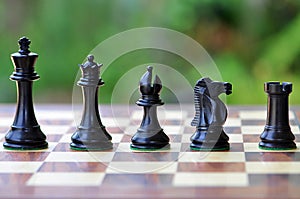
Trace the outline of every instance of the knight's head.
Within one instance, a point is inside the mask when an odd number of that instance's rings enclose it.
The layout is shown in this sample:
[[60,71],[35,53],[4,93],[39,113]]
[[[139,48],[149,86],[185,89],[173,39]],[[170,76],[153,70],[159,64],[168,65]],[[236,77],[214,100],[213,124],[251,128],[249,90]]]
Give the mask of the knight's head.
[[230,83],[226,82],[221,82],[213,81],[209,78],[205,77],[206,78],[200,78],[202,79],[198,80],[195,87],[200,94],[205,94],[211,97],[217,97],[222,93],[226,93],[224,94],[228,95],[232,93],[232,86]]

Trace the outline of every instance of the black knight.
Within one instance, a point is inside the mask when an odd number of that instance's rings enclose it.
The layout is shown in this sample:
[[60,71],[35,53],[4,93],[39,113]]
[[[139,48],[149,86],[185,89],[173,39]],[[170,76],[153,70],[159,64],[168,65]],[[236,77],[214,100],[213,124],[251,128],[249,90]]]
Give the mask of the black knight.
[[196,113],[194,118],[191,123],[192,126],[196,126],[196,132],[192,135],[190,148],[193,150],[213,150],[211,151],[229,150],[230,146],[228,142],[229,138],[225,133],[223,129],[223,126],[227,118],[227,109],[224,103],[220,100],[218,96],[222,93],[226,93],[228,95],[232,93],[232,84],[225,82],[219,82],[213,81],[208,78],[201,78],[196,84],[194,89],[194,93],[195,109]]

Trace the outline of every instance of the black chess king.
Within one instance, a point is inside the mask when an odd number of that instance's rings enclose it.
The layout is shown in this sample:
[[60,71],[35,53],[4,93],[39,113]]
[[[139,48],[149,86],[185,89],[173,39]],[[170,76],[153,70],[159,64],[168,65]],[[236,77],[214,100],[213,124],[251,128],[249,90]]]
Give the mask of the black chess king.
[[164,132],[159,123],[157,116],[157,106],[165,104],[161,100],[159,96],[162,86],[160,78],[156,75],[152,85],[152,67],[148,65],[147,71],[140,80],[140,86],[139,86],[142,97],[135,103],[139,106],[144,106],[144,114],[142,122],[135,135],[131,139],[131,149],[136,150],[154,150],[164,148],[169,148],[169,138]]
[[12,54],[11,58],[13,62],[15,71],[13,73],[9,78],[17,82],[17,88],[18,94],[17,107],[14,121],[12,125],[10,130],[5,137],[4,147],[10,149],[24,150],[28,150],[43,149],[48,147],[48,143],[46,141],[46,137],[40,128],[35,116],[32,97],[32,82],[39,79],[39,75],[35,71],[34,65],[38,57],[38,54],[29,51],[29,46],[31,41],[25,37],[23,37],[19,40],[20,50],[17,52]]
[[79,65],[82,72],[82,76],[77,83],[77,85],[82,87],[83,97],[83,102],[84,104],[82,117],[81,122],[72,136],[72,142],[70,145],[72,149],[79,150],[107,150],[112,148],[112,144],[111,140],[112,138],[106,130],[105,126],[102,123],[100,117],[98,105],[98,87],[104,84],[104,83],[100,77],[100,69],[103,65],[94,62],[94,55],[89,55],[85,63]]

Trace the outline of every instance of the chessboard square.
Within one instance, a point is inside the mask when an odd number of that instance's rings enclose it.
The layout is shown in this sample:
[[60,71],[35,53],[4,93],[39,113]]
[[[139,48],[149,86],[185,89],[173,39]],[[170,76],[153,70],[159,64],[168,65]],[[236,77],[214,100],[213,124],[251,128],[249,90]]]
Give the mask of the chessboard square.
[[183,125],[186,126],[191,126],[191,123],[193,119],[193,117],[188,117],[187,119],[186,117]]
[[[250,186],[262,187],[266,185],[268,185],[269,189],[277,186],[282,187],[289,187],[294,186],[295,188],[300,186],[300,174],[249,174],[248,177]],[[298,191],[297,194],[299,191],[298,189]]]
[[74,120],[74,113],[75,112],[66,110],[60,111],[57,109],[50,111],[52,110],[38,110],[37,108],[36,114],[35,112],[37,118],[40,120],[70,120]]
[[108,163],[92,162],[44,162],[40,168],[39,168],[38,172],[105,172],[106,169],[108,165]]
[[46,158],[50,153],[51,152],[46,152],[42,150],[38,151],[29,151],[31,150],[23,151],[18,151],[6,150],[5,148],[5,151],[0,152],[0,161],[38,161],[44,161]]
[[48,120],[50,119],[40,120],[39,118],[39,123],[41,126],[48,125],[63,125],[70,126],[74,124],[74,120],[70,119],[54,119]]
[[162,152],[155,153],[149,152],[134,152],[130,153],[126,152],[116,152],[114,156],[112,161],[122,161],[126,162],[130,161],[135,162],[143,161],[156,162],[154,161],[161,162],[168,162],[177,161],[178,159],[178,152],[173,152],[166,151]]
[[166,125],[161,127],[163,128],[163,129],[166,134],[183,134],[184,128],[184,126],[178,125],[174,126],[176,125]]
[[5,139],[6,132],[4,133],[0,133],[0,139],[2,142],[6,140]]
[[249,120],[242,120],[241,122],[241,126],[264,126],[266,124],[266,120],[258,120],[250,119],[252,120],[247,119]]
[[170,140],[171,143],[181,143],[182,139],[182,135],[174,134],[168,134],[168,136]]
[[226,123],[225,121],[224,127],[240,127],[241,125],[241,119],[239,118],[227,118]]
[[[244,143],[230,143],[230,147],[229,151],[232,152],[242,152],[244,151],[243,144]],[[181,146],[181,150],[179,151],[184,152],[192,152],[197,153],[197,151],[191,149],[190,144],[191,143],[182,143]]]
[[244,147],[244,151],[247,152],[258,152],[263,151],[259,148],[258,143],[258,142],[256,143],[243,143]]
[[255,142],[251,143],[245,143],[247,142],[243,143],[244,147],[244,151],[247,152],[266,152],[270,153],[274,152],[272,153],[283,152],[300,152],[300,148],[299,147],[300,145],[299,145],[300,143],[296,143],[298,146],[298,148],[297,149],[285,150],[267,150],[261,149],[260,150],[259,145],[258,143],[260,142],[253,143]]
[[143,116],[143,111],[141,110],[136,110],[132,112],[131,115],[131,120],[142,120]]
[[[10,127],[12,124],[14,120],[13,117],[5,117],[1,118],[1,120],[0,127]],[[6,129],[9,130],[9,128]]]
[[[0,186],[5,187],[10,186],[8,185],[19,186],[24,186],[24,185],[32,175],[32,173],[11,173],[9,172],[5,173],[1,172],[0,175]],[[2,191],[1,197],[4,198],[5,198]],[[12,198],[11,194],[10,197],[5,197],[8,198]],[[9,192],[8,194],[10,194]]]
[[[157,187],[161,188],[163,186],[171,187],[172,184],[173,174],[114,174],[110,173],[112,174],[106,174],[104,179],[102,183],[103,186],[107,186],[120,187],[127,189],[141,187],[149,188],[150,187]],[[130,198],[134,198],[133,194],[135,193],[133,191]],[[147,193],[148,192],[143,193],[146,195]]]
[[297,117],[296,116],[294,112],[290,110],[289,113],[289,120],[293,120]]
[[248,185],[248,178],[247,174],[243,172],[239,173],[240,172],[234,173],[211,172],[205,173],[184,172],[180,172],[175,174],[173,182],[174,187],[175,186],[185,187],[204,186],[212,186],[216,187],[220,186],[225,187],[244,187]]
[[81,172],[83,173],[71,172],[68,173],[64,172],[55,172],[57,173],[49,172],[38,172],[40,173],[36,173],[25,183],[29,186],[67,186],[65,185],[72,186],[97,186],[101,185],[103,179],[105,174],[102,172]]
[[176,172],[177,168],[177,162],[111,162],[108,167],[106,171],[106,173],[160,173],[171,174]]
[[291,125],[290,128],[291,126],[291,132],[292,130],[293,134],[297,134],[296,135],[300,134],[299,126],[295,125]]
[[[168,149],[160,149],[149,151],[151,153],[169,152],[180,152],[181,147],[181,143],[170,143],[170,148]],[[132,152],[137,153],[148,153],[145,151],[132,150],[130,147],[130,143],[119,143],[118,147],[116,151],[117,152],[123,152],[134,153]]]
[[[256,134],[260,135],[264,130],[264,128],[265,126],[258,125],[256,126],[253,125],[253,126],[246,125],[241,127],[242,129],[242,134]],[[296,125],[290,125],[291,130],[293,134],[298,135],[300,134],[300,131],[298,126]]]
[[241,110],[239,114],[241,119],[244,120],[266,120],[267,115],[267,111],[265,110],[255,110],[257,111],[245,110],[246,111]]
[[124,134],[132,136],[136,133],[138,128],[139,128],[139,125],[131,125],[127,127],[126,128]]
[[58,142],[48,142],[48,148],[43,150],[47,152],[52,152],[55,148],[57,146]]
[[250,126],[244,125],[246,126],[242,126],[241,129],[241,133],[244,134],[257,134],[258,136],[262,133],[264,129],[264,125],[254,125]]
[[42,127],[41,125],[41,129],[46,135],[57,134],[65,134],[70,128],[70,126],[68,125],[43,125]]
[[122,139],[124,136],[124,134],[110,134],[112,137],[112,141],[111,139],[112,143],[120,143]]
[[[245,111],[241,110],[240,113],[240,118],[243,120],[266,120],[267,116],[267,111],[265,110],[259,110],[255,111],[247,110]],[[289,111],[289,118],[290,120],[295,119],[295,115],[293,111]]]
[[223,128],[226,134],[241,134],[241,128],[239,127],[234,127],[226,126],[228,127],[224,126],[224,128]]
[[123,134],[123,130],[118,127],[106,127],[107,132],[109,132],[109,134]]
[[300,162],[246,162],[246,169],[247,173],[256,174],[300,174]]
[[[263,124],[263,127],[266,123],[266,120],[256,120],[252,119],[254,120],[242,120],[242,124],[240,125],[245,126],[253,126],[257,125],[262,126]],[[289,120],[289,122],[290,126],[294,126],[298,124],[297,123],[295,120]]]
[[110,117],[105,117],[101,118],[102,122],[105,125],[103,126],[110,127],[125,127],[129,125],[130,121],[130,119],[128,118],[111,117]]
[[48,137],[46,138],[47,142],[59,142],[63,136],[62,134],[51,134],[46,136]]
[[260,135],[254,134],[243,134],[243,142],[246,143],[250,143],[248,142],[253,143],[259,143],[260,139]]
[[158,113],[158,118],[161,120],[173,120],[173,119],[177,120],[181,120],[181,121],[187,117],[187,111],[182,110],[178,109],[180,110],[169,110],[163,109],[165,110],[159,110]]
[[133,151],[130,149],[130,143],[128,142],[126,143],[119,143],[118,145],[118,149],[117,147],[116,152],[128,152],[129,153]]
[[128,145],[131,141],[132,135],[124,134],[123,135],[123,136],[120,142],[121,143],[128,143]]
[[75,151],[74,150],[70,148],[70,143],[60,142],[58,142],[53,151],[56,152],[77,152]]
[[243,136],[240,134],[228,134],[229,138],[229,142],[232,143],[243,143]]
[[245,152],[245,155],[246,161],[253,162],[263,161],[264,162],[299,162],[300,160],[300,153],[298,152],[289,151],[281,152],[259,151],[261,152]]
[[245,163],[243,162],[198,162],[179,162],[177,171],[180,172],[225,172],[245,172]]
[[244,152],[244,148],[243,143],[230,143],[230,147],[229,151],[232,152]]
[[59,141],[61,143],[70,143],[71,142],[71,138],[72,134],[64,134]]
[[180,153],[178,161],[181,162],[244,162],[245,160],[245,156],[243,152],[214,152],[205,151],[201,152],[182,152]]
[[91,152],[87,152],[96,160],[98,161],[96,162],[108,162],[112,161],[112,160],[114,156],[115,152],[99,152],[89,151]]
[[16,161],[12,162],[8,161],[1,161],[0,164],[0,173],[33,173],[37,171],[40,167],[42,164],[42,162],[34,161],[36,162],[20,161]]
[[185,143],[189,143],[192,141],[190,139],[193,134],[194,133],[189,133],[191,134],[183,134],[182,137],[182,141],[180,142]]
[[190,141],[189,143],[183,143],[182,142],[180,151],[181,153],[188,152],[194,152],[196,151],[192,151],[190,147],[190,143],[191,145]]
[[112,159],[114,155],[114,152],[53,152],[49,154],[45,161],[50,162],[110,162]]

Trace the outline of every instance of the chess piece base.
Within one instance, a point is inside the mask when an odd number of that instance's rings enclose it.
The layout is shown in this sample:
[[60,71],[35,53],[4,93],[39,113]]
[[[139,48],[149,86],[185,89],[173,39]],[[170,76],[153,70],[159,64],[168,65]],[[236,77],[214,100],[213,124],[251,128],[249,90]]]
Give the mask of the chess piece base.
[[222,126],[218,126],[212,127],[198,127],[196,132],[192,135],[191,140],[190,148],[191,150],[202,151],[226,151],[230,149],[230,145],[228,142],[229,138],[225,133],[223,130]]
[[296,149],[297,147],[294,141],[295,137],[291,131],[289,126],[284,127],[280,128],[275,128],[271,126],[266,125],[264,132],[260,135],[261,140],[259,143],[259,148],[269,150],[287,150]]
[[260,142],[259,143],[259,148],[265,150],[292,150],[297,148],[296,144],[294,142],[292,143],[288,143],[284,144],[282,143],[278,144],[274,143],[266,143],[262,141]]
[[168,137],[164,132],[162,128],[160,131],[154,134],[151,135],[153,136],[149,136],[149,133],[143,132],[142,130],[138,130],[138,132],[132,137],[131,142],[130,148],[134,150],[155,150],[165,148],[169,148],[169,139]]
[[93,143],[88,143],[84,142],[84,143],[77,142],[73,142],[70,144],[70,148],[74,150],[85,151],[103,151],[112,149],[113,147],[111,142],[98,142],[100,141]]
[[44,149],[48,148],[48,144],[46,141],[46,137],[41,130],[39,126],[34,126],[36,127],[28,128],[22,128],[12,127],[5,137],[6,142],[2,145],[7,149],[22,150],[35,150]]
[[101,128],[90,128],[86,129],[82,127],[79,127],[77,131],[72,135],[72,142],[70,145],[71,148],[75,150],[95,150],[99,151],[112,149],[113,145],[111,141],[111,138],[109,134],[107,136],[106,130]]
[[5,148],[9,150],[37,150],[46,149],[48,148],[48,144],[49,143],[45,142],[38,144],[34,143],[34,144],[23,143],[15,144],[6,142],[3,144],[4,148]]

